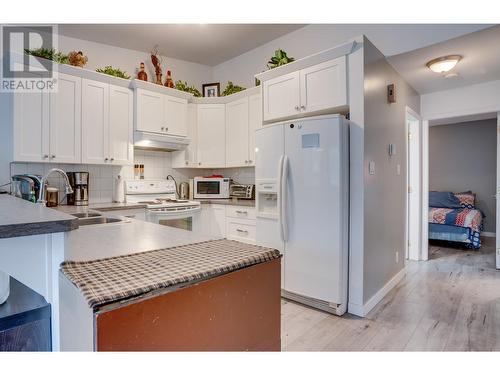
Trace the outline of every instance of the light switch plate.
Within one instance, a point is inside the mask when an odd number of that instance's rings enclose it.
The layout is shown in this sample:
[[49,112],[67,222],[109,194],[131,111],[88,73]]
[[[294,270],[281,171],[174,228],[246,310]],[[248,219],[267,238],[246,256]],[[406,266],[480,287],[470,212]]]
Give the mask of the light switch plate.
[[375,163],[374,161],[370,161],[369,164],[369,174],[371,175],[375,175]]

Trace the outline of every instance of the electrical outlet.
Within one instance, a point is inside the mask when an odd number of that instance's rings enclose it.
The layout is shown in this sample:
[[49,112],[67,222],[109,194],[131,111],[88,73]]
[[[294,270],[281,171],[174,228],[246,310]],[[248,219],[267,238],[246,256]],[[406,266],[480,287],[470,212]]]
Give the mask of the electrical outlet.
[[396,263],[399,263],[399,253],[397,250],[395,253],[395,259]]

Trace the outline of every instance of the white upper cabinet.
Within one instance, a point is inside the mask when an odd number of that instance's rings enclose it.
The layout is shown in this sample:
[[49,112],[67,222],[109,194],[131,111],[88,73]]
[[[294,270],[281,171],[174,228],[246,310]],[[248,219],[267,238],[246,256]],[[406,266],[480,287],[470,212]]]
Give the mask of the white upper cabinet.
[[346,59],[343,55],[342,57],[313,66],[300,71],[300,83],[301,111],[306,112],[314,112],[347,105],[346,66]]
[[136,130],[159,133],[164,133],[165,128],[164,119],[164,95],[159,93],[141,89],[136,89],[136,101],[135,106],[136,126]]
[[189,102],[187,112],[187,136],[190,140],[190,142],[185,149],[180,151],[176,151],[172,153],[172,168],[185,168],[196,167],[198,166],[197,157],[197,105]]
[[110,85],[109,90],[109,147],[108,151],[109,157],[109,162],[115,164],[124,165],[133,163],[133,92],[128,88]]
[[41,92],[35,93],[17,93],[12,95],[13,99],[13,157],[14,161],[48,162],[50,149],[49,140],[50,101],[49,94],[45,94]]
[[109,111],[109,84],[92,80],[82,79],[82,162],[86,164],[103,164],[108,161]]
[[187,136],[187,99],[181,98],[139,88],[137,88],[136,93],[135,106],[136,130],[150,132],[180,136]]
[[199,104],[198,109],[197,150],[198,166],[204,168],[219,168],[225,166],[225,104]]
[[14,136],[13,143],[13,161],[76,163],[81,162],[81,78],[60,73],[58,81],[58,93],[17,93],[13,95],[13,132]]
[[124,165],[133,163],[133,147],[132,143],[133,131],[133,97],[130,89],[91,80],[83,79],[82,84],[82,162],[86,164],[107,164]]
[[81,90],[82,78],[60,73],[58,76],[58,89],[57,93],[50,94],[51,103],[50,128],[50,152],[49,157],[51,162],[70,163],[81,163]]
[[188,100],[165,95],[164,98],[164,124],[165,128],[164,131],[168,134],[179,136],[187,136],[187,101]]
[[297,71],[263,82],[263,93],[264,97],[263,110],[263,116],[265,121],[293,116],[300,112],[300,106],[299,79],[300,75],[298,71]]
[[256,94],[249,97],[249,116],[248,149],[248,166],[255,166],[255,131],[262,127],[262,99],[260,94]]
[[249,105],[248,96],[230,103],[226,104],[226,167],[236,167],[248,165],[248,147],[249,125]]
[[327,61],[267,80],[263,82],[263,120],[267,122],[300,117],[307,115],[333,112],[347,107],[346,56],[341,56]]

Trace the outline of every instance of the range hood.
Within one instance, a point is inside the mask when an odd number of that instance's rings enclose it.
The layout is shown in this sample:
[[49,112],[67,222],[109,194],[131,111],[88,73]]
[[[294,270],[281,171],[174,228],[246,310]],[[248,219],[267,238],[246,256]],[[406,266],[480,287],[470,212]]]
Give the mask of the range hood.
[[149,132],[139,131],[134,131],[134,147],[141,149],[148,149],[164,151],[174,151],[183,150],[190,143],[190,139],[186,137],[177,136],[153,133]]

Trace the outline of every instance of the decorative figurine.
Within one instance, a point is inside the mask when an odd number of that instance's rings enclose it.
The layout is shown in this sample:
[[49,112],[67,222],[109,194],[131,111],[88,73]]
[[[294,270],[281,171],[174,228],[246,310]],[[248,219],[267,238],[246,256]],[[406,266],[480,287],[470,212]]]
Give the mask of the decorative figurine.
[[162,59],[160,55],[159,57],[158,50],[158,46],[155,46],[152,52],[151,53],[151,59],[152,63],[155,68],[156,80],[156,84],[162,85],[162,72],[161,67]]
[[83,55],[82,51],[71,51],[68,56],[68,58],[70,65],[80,67],[84,67],[88,61],[87,57]]
[[145,71],[145,66],[144,62],[141,62],[140,64],[140,68],[137,74],[137,79],[144,81],[148,81],[148,77],[146,72]]
[[171,75],[171,71],[169,69],[167,72],[166,82],[165,80],[165,86],[170,88],[174,88],[174,86],[175,86]]

